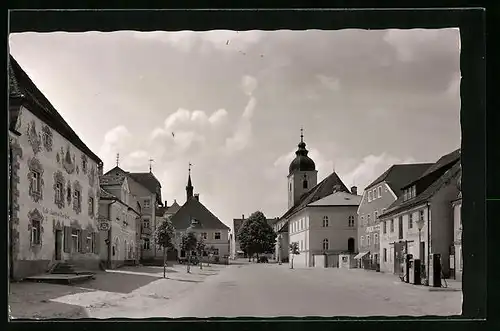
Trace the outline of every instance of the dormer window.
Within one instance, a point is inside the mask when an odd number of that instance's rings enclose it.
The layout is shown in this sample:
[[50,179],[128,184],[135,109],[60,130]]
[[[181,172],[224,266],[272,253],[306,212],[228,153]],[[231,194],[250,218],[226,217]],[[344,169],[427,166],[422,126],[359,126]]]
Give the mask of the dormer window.
[[150,208],[150,201],[149,199],[145,199],[144,202],[144,207],[146,208]]

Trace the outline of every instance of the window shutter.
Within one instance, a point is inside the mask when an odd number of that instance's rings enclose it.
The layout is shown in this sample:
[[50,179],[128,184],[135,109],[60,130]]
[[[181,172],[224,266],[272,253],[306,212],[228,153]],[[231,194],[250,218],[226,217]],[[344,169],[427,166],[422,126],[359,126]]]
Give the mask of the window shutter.
[[65,226],[64,229],[64,252],[69,253],[71,252],[71,227]]
[[79,235],[80,237],[79,239],[80,245],[79,249],[80,253],[85,253],[86,251],[86,235],[87,231],[82,229],[82,230],[79,231]]

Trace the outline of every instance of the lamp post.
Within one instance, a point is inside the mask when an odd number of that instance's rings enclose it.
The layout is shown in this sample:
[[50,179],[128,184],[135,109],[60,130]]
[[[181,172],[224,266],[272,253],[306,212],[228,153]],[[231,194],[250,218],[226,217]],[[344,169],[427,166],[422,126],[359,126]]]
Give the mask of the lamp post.
[[421,232],[425,223],[424,219],[420,217],[419,218],[416,223],[418,228],[418,245],[419,258],[422,265],[422,259],[421,242]]

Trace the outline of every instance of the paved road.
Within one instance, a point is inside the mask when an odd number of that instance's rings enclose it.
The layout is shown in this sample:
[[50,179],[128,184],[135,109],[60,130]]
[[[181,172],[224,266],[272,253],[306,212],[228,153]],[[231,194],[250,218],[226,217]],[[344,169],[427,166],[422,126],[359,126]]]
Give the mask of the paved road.
[[384,316],[407,315],[413,316],[432,315],[456,315],[461,313],[462,292],[430,292],[426,287],[414,286],[400,282],[398,278],[390,275],[361,270],[331,269],[290,269],[287,265],[265,264],[252,264],[250,265],[233,265],[224,269],[217,275],[209,278],[182,297],[170,302],[164,307],[165,317],[216,317],[259,316],[265,317],[284,316]]

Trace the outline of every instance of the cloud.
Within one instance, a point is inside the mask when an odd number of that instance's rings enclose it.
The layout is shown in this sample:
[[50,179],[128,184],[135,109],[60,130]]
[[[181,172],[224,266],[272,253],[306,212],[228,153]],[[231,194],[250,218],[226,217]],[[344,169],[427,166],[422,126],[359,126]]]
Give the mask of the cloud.
[[351,185],[348,183],[352,183],[358,187],[358,192],[361,192],[362,190],[391,166],[395,164],[407,164],[416,162],[412,157],[400,158],[384,153],[378,155],[369,155],[363,158],[357,165],[353,167],[353,170],[342,175],[345,185]]
[[113,128],[106,132],[102,145],[98,153],[106,168],[110,168],[116,164],[116,154],[119,153],[124,154],[128,150],[130,150],[130,144],[132,141],[133,136],[129,131],[124,125],[120,125]]
[[248,75],[244,75],[242,79],[242,86],[244,93],[248,95],[249,96],[251,96],[256,88],[257,88],[258,83],[256,78]]
[[320,74],[317,74],[316,77],[321,83],[324,86],[328,89],[332,91],[338,91],[340,88],[340,83],[339,79]]
[[219,109],[211,115],[208,120],[209,120],[210,123],[215,125],[216,124],[220,124],[226,119],[228,114],[226,110],[224,109]]

